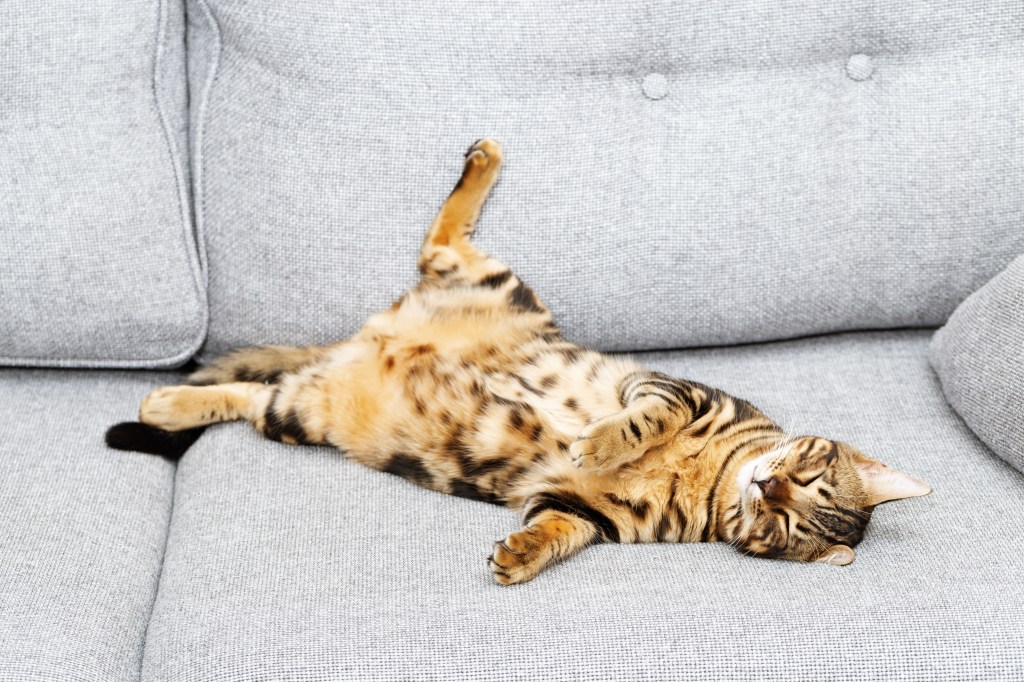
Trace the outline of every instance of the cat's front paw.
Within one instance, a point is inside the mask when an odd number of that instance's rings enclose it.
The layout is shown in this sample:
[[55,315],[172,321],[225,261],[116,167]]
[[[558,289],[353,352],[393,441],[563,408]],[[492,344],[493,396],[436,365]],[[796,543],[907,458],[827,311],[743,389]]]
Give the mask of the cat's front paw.
[[634,436],[627,420],[614,415],[588,424],[580,433],[575,441],[570,445],[569,454],[576,467],[586,469],[599,469],[614,468],[637,457],[638,453],[637,447],[643,440]]
[[533,529],[528,528],[514,533],[502,540],[495,543],[493,554],[487,559],[495,581],[503,585],[509,585],[527,582],[538,574],[546,563],[545,549],[546,537]]

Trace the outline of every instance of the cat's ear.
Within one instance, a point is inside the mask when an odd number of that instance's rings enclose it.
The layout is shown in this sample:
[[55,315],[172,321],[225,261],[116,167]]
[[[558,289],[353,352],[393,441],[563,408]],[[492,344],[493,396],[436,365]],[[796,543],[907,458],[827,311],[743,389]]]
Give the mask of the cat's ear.
[[848,565],[854,561],[855,555],[853,549],[845,545],[840,544],[832,546],[821,553],[814,561],[831,565],[842,566]]
[[931,488],[925,484],[905,474],[887,466],[878,461],[858,453],[854,459],[856,467],[868,497],[868,505],[873,506],[890,501],[926,495],[931,492]]

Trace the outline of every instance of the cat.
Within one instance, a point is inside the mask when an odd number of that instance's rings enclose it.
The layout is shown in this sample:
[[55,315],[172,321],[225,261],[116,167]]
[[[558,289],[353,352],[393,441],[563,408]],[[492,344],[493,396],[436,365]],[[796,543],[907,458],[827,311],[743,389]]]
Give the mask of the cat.
[[436,491],[508,506],[522,514],[524,527],[495,544],[487,563],[498,584],[522,583],[595,542],[724,542],[753,556],[844,565],[850,563],[876,504],[928,494],[931,488],[868,457],[851,445],[815,436],[791,436],[751,404],[715,388],[644,369],[628,359],[604,355],[564,339],[544,302],[503,263],[480,252],[470,241],[479,213],[497,178],[503,157],[499,143],[483,138],[467,150],[462,175],[430,227],[419,255],[420,282],[384,312],[372,316],[354,337],[325,347],[293,348],[270,346],[236,350],[191,374],[187,385],[157,388],[142,401],[139,422],[111,426],[106,441],[113,447],[178,457],[209,424],[244,419],[269,438],[286,443],[334,445],[356,461]]

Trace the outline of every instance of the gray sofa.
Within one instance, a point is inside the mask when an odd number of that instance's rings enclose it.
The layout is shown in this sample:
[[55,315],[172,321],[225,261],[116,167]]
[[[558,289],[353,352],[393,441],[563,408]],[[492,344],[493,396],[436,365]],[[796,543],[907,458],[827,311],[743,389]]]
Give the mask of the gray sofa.
[[[255,0],[118,0],[84,3],[12,0],[0,9],[0,446],[0,680],[449,679],[1024,678],[1024,533],[1024,258],[1024,138],[1024,6],[1017,0],[914,0],[910,2],[517,2],[375,3]],[[151,387],[179,381],[181,364],[254,343],[315,343],[346,336],[415,280],[415,254],[424,229],[459,173],[463,148],[485,134],[504,141],[507,166],[481,221],[478,244],[511,264],[548,302],[568,337],[746,397],[791,430],[840,438],[933,486],[932,496],[879,508],[852,565],[842,568],[751,559],[720,545],[595,546],[523,586],[494,585],[484,560],[492,542],[518,526],[509,510],[429,492],[347,461],[336,451],[273,443],[236,424],[212,428],[175,464],[104,447],[104,428],[131,417]]]

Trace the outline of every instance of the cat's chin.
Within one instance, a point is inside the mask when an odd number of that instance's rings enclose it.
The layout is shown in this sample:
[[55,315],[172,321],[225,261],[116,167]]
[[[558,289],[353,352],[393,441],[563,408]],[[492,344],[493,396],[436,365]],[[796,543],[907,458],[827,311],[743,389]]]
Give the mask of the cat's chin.
[[744,509],[749,501],[755,497],[760,496],[760,489],[753,483],[757,466],[763,458],[763,456],[754,459],[744,464],[739,470],[735,478],[736,493]]

